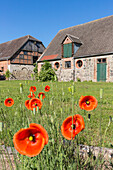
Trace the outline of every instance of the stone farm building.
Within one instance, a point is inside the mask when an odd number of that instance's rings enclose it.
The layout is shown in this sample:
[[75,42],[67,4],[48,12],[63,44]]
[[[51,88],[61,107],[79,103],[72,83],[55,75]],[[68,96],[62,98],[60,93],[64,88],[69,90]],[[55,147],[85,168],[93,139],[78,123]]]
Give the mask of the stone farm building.
[[45,60],[49,61],[52,65],[52,67],[56,69],[56,73],[59,81],[68,81],[72,80],[77,81],[78,78],[82,81],[88,81],[92,80],[94,82],[100,81],[113,82],[113,16],[109,16],[104,18],[93,21],[83,24],[60,30],[48,46],[47,48],[38,60],[38,71],[40,71],[42,64],[43,66],[43,61]]
[[31,79],[31,75],[33,72],[34,67],[33,65],[41,55],[44,52],[45,48],[42,42],[39,40],[29,35],[22,37],[0,44],[0,74],[3,75],[8,69],[11,73],[11,75],[10,79],[17,79],[22,80]]

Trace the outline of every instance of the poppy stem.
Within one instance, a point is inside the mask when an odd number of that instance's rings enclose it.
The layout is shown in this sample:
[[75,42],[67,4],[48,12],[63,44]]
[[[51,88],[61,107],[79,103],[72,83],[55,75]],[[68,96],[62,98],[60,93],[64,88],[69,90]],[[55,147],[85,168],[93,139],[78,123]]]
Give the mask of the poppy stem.
[[39,111],[39,107],[37,107],[37,114]]
[[33,112],[35,116],[36,113],[36,108],[33,108]]
[[104,133],[103,142],[102,146],[104,147],[104,143],[107,131],[109,127],[111,122],[110,118],[109,117],[109,121]]
[[102,116],[102,105],[103,93],[103,89],[100,89],[100,106],[101,104],[100,109],[100,127],[99,132],[100,130],[100,136],[99,134],[100,138],[100,148],[102,145],[102,137],[101,128]]
[[24,84],[20,83],[20,93],[24,92],[23,91],[23,85]]
[[[74,109],[74,86],[72,86],[72,125],[73,125],[73,121]],[[71,138],[73,138],[73,126],[72,127],[72,134]]]

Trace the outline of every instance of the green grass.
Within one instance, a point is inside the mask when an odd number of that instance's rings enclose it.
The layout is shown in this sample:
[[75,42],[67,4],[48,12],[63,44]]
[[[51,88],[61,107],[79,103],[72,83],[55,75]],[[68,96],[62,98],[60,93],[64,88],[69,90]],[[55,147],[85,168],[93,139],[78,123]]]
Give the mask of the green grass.
[[[35,167],[42,167],[43,170],[46,167],[51,167],[51,169],[58,168],[62,169],[67,167],[70,168],[82,166],[80,162],[75,161],[77,155],[73,156],[73,149],[77,144],[77,139],[79,144],[98,146],[102,146],[112,148],[113,144],[113,124],[112,122],[106,132],[106,136],[104,138],[105,131],[108,125],[109,121],[109,116],[113,116],[113,83],[104,83],[82,82],[75,82],[77,83],[69,82],[45,82],[45,83],[33,81],[0,81],[0,122],[4,122],[4,127],[2,132],[0,132],[0,142],[3,146],[4,143],[7,146],[13,146],[13,136],[19,129],[29,127],[29,123],[37,123],[42,125],[47,131],[49,135],[49,141],[48,145],[44,147],[43,151],[38,156],[33,158],[34,159],[19,155],[22,162],[23,169],[28,169],[29,167],[32,169]],[[74,142],[70,146],[69,141],[65,140],[67,145],[62,144],[64,139],[61,133],[61,126],[64,119],[69,116],[75,114],[81,114],[85,121],[86,128],[75,138]],[[35,115],[29,110],[24,106],[25,100],[28,100],[27,95],[28,97],[30,86],[36,86],[37,88],[36,95],[37,97],[39,92],[44,92],[45,85],[49,85],[51,88],[50,92],[46,93],[46,97],[43,101],[43,106],[40,112]],[[96,109],[89,112],[85,112],[79,108],[78,102],[81,96],[82,95],[93,95],[98,101],[98,105]],[[4,100],[8,97],[13,97],[15,104],[10,108],[4,107]],[[74,86],[74,96],[69,92],[68,87],[71,87]],[[24,93],[20,94],[20,87],[19,83],[23,83],[23,92]],[[100,91],[101,87],[103,90],[103,97],[104,98],[100,99]],[[88,115],[90,112],[91,116],[90,122],[88,119]],[[74,98],[74,106],[72,100]]]

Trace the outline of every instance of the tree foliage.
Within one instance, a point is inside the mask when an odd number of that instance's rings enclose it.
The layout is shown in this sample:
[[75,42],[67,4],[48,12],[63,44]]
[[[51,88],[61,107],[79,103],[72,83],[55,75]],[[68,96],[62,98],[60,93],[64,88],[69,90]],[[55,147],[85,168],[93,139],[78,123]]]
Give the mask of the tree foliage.
[[52,68],[51,64],[47,61],[46,60],[44,64],[41,68],[41,70],[39,74],[39,80],[42,81],[50,81],[50,80],[54,81],[56,76],[55,72]]

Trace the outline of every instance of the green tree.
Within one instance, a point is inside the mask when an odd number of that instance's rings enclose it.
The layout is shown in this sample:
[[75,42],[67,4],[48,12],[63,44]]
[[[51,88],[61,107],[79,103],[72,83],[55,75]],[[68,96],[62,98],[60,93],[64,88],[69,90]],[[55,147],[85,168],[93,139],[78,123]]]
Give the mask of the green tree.
[[42,81],[50,81],[50,80],[54,81],[56,76],[55,72],[52,68],[51,64],[47,61],[45,61],[44,65],[43,65],[39,74],[39,80]]

